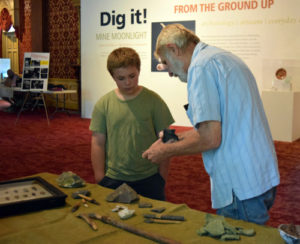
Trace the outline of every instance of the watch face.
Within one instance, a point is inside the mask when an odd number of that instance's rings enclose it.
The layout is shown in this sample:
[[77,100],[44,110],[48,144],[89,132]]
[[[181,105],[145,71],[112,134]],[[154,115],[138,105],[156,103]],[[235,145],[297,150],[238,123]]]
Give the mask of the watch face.
[[276,78],[280,80],[282,80],[286,78],[287,74],[286,70],[283,68],[281,68],[277,70],[275,74]]

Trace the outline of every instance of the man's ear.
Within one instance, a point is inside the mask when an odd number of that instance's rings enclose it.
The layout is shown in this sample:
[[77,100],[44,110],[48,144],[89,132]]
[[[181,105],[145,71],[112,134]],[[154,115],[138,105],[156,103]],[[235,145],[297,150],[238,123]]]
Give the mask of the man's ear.
[[177,56],[181,55],[180,54],[180,50],[177,45],[173,43],[170,43],[166,45],[170,51],[176,55]]

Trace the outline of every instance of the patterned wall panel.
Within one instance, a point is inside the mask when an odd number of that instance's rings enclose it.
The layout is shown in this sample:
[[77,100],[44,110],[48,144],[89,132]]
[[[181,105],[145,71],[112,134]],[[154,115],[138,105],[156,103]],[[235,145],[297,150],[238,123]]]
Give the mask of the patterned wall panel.
[[50,54],[50,77],[61,78],[78,78],[76,75],[76,70],[72,66],[72,64],[77,64],[79,61],[79,8],[74,7],[71,0],[52,0],[48,2],[47,10],[48,8],[48,25],[47,30],[43,30],[48,32],[48,47]]
[[[43,29],[47,37],[47,48],[50,53],[50,65],[49,72],[50,70],[49,78],[61,78],[78,79],[78,70],[76,70],[72,64],[78,64],[80,60],[79,53],[79,8],[74,7],[71,0],[48,0],[47,5],[47,26]],[[23,4],[24,10],[20,16],[24,24],[24,32],[22,36],[22,39],[19,43],[19,57],[20,71],[23,71],[23,62],[24,52],[32,52],[31,13],[31,0],[24,0]]]
[[19,38],[19,69],[21,73],[23,69],[24,53],[26,52],[30,52],[32,51],[32,47],[31,42],[32,44],[31,31],[31,0],[24,0],[24,5],[23,3],[24,9],[23,13],[24,14],[20,15],[20,21],[23,21],[24,25],[24,33],[23,31],[21,41]]

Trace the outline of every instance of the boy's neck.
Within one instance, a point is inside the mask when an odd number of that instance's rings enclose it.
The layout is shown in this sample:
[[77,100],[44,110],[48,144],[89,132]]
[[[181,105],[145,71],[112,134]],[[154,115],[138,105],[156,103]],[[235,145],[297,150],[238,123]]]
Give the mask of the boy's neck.
[[143,87],[142,86],[138,86],[136,90],[133,94],[127,94],[121,93],[120,89],[118,88],[115,89],[115,92],[118,98],[124,101],[130,100],[138,96],[143,89]]

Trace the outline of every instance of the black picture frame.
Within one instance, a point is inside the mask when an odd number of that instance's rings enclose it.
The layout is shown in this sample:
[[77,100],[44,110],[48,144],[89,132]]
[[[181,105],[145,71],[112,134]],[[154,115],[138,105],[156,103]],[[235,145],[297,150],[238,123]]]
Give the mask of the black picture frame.
[[[2,199],[0,202],[0,217],[21,214],[36,211],[64,206],[67,195],[41,177],[31,177],[29,178],[19,179],[0,182],[0,194],[2,195]],[[25,189],[32,187],[32,189],[40,189],[45,195],[39,195],[39,192],[35,198],[32,192],[29,199],[27,201],[24,197],[20,200],[21,199],[10,199],[7,203],[3,199],[5,194],[9,194],[9,191],[14,187],[20,189],[20,194],[25,194],[23,190],[29,191]],[[39,187],[33,187],[37,185]],[[13,191],[18,192],[18,190]],[[17,192],[13,194],[18,194]],[[13,197],[16,198],[16,195]]]

